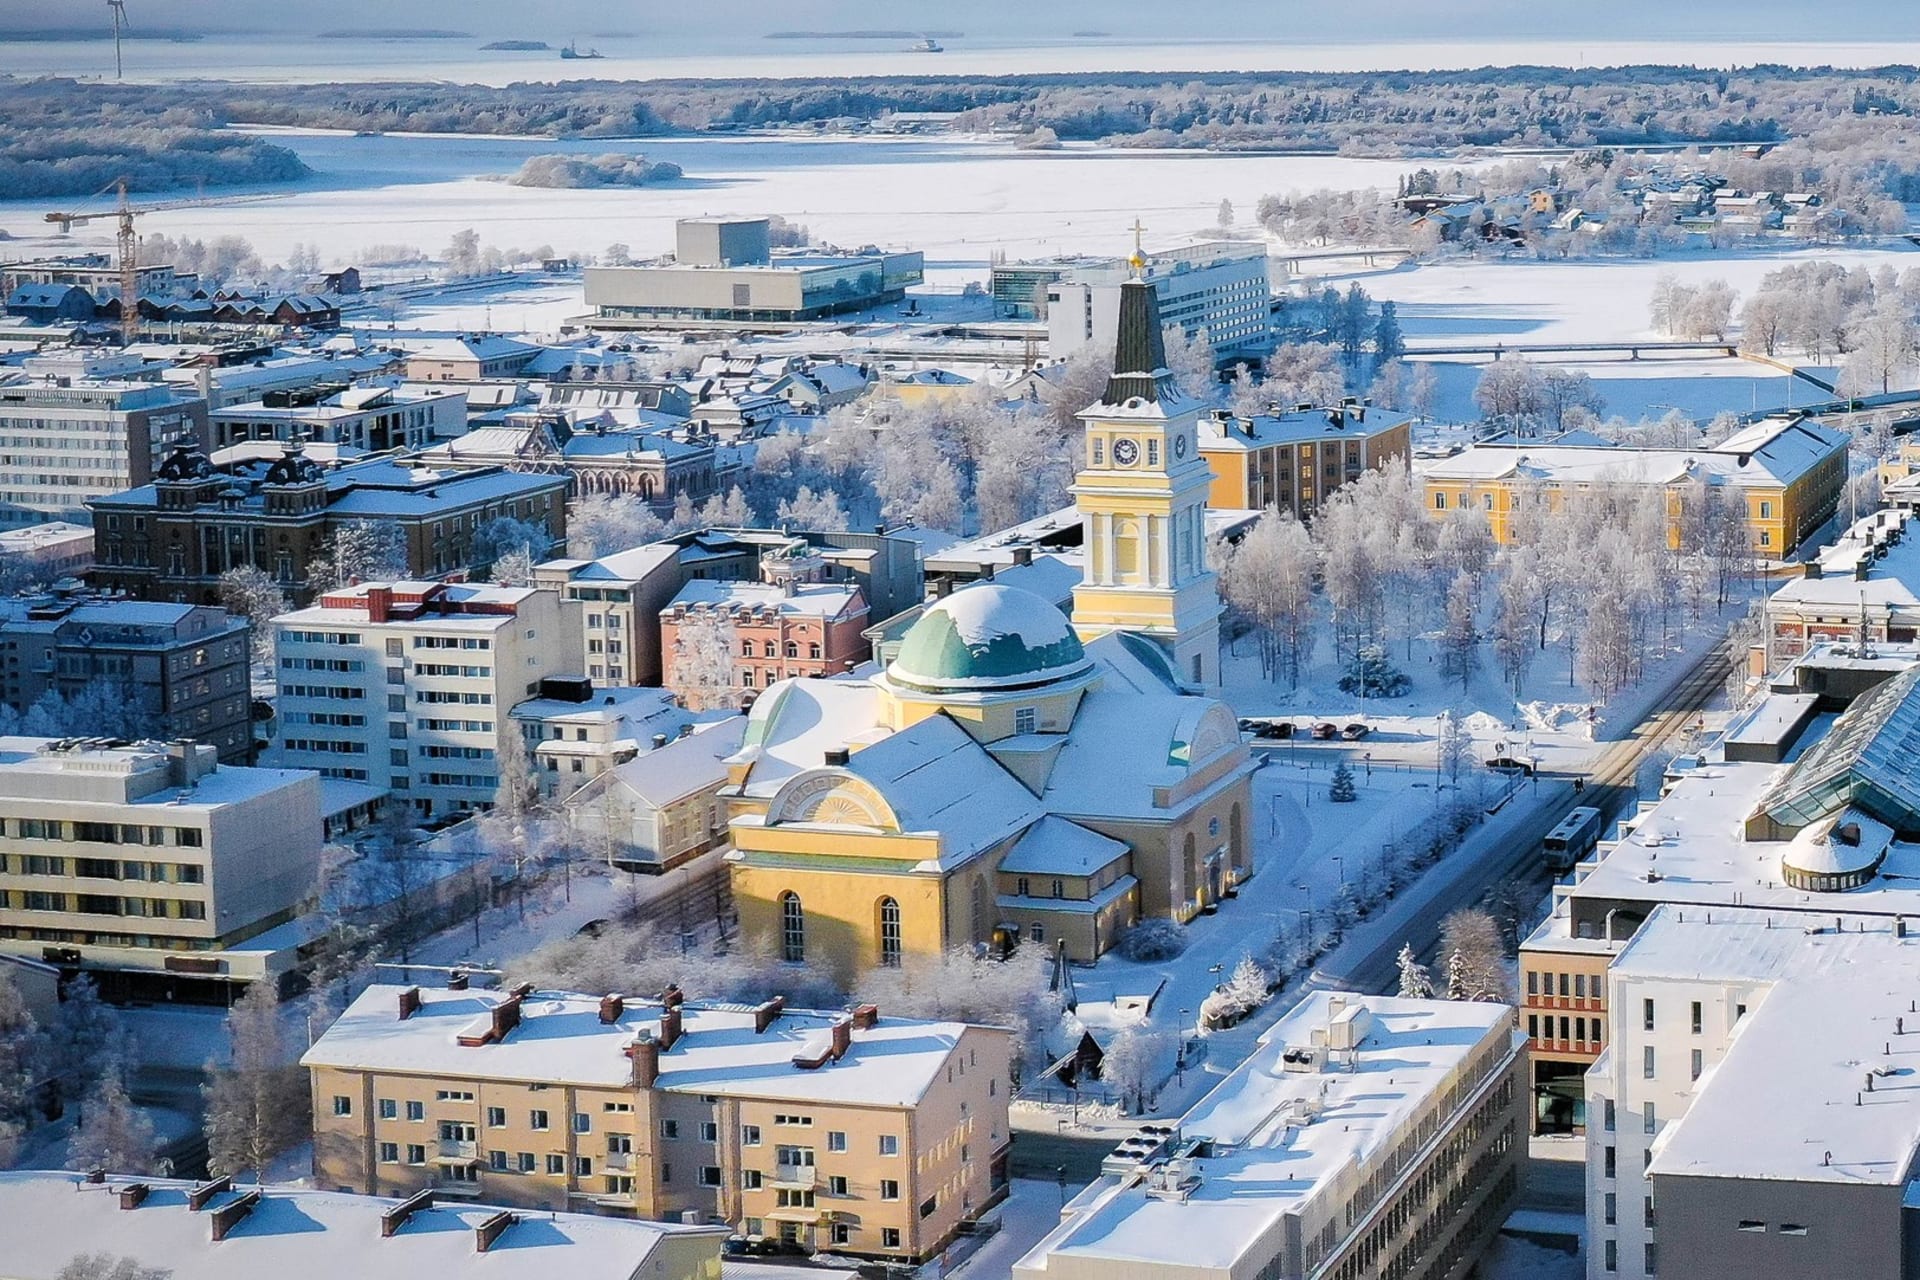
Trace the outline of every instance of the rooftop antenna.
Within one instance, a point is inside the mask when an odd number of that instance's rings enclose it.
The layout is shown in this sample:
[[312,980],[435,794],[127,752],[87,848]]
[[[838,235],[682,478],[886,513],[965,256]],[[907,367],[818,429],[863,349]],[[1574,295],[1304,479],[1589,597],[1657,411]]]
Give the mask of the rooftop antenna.
[[107,0],[113,22],[116,62],[116,80],[122,79],[124,70],[122,56],[122,34],[128,24],[125,12],[125,0]]

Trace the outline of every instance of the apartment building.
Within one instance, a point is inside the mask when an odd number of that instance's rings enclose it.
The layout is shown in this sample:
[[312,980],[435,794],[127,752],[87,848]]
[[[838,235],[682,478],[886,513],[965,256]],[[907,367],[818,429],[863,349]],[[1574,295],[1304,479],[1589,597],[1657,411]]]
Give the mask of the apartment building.
[[215,747],[223,764],[247,763],[251,747],[250,652],[248,622],[217,607],[129,600],[87,593],[61,592],[0,600],[0,701],[23,713],[50,690],[70,699],[110,684],[129,700],[129,715],[145,735],[204,742]]
[[463,434],[467,428],[467,391],[429,386],[342,386],[336,383],[268,391],[259,399],[215,409],[209,414],[210,448],[221,449],[248,442],[310,440],[374,452],[394,450],[418,451]]
[[1134,258],[1068,265],[1060,278],[1044,286],[1049,356],[1059,360],[1086,346],[1112,350],[1118,332],[1121,285],[1137,272],[1156,294],[1160,321],[1168,327],[1177,326],[1188,341],[1204,333],[1218,357],[1263,358],[1272,348],[1271,313],[1273,286],[1265,244],[1258,241],[1209,241],[1136,254]]
[[475,334],[446,339],[432,339],[410,342],[404,375],[411,382],[447,382],[466,383],[515,377],[544,351],[542,347],[495,334]]
[[519,473],[491,467],[447,471],[403,458],[380,458],[328,468],[293,440],[273,461],[216,468],[202,451],[188,443],[167,456],[149,483],[89,503],[97,548],[95,584],[140,598],[215,603],[219,598],[219,575],[234,567],[253,566],[273,576],[297,604],[312,601],[310,571],[330,539],[346,526],[392,526],[410,577],[428,579],[461,575],[488,562],[490,554],[478,536],[493,520],[510,519],[547,529],[550,545],[534,549],[541,555],[565,538],[567,476]]
[[591,559],[555,559],[535,566],[534,584],[560,594],[569,604],[569,643],[574,653],[573,670],[585,673],[595,687],[657,685],[662,675],[659,614],[681,587],[680,548],[668,543],[651,543]]
[[499,781],[494,756],[501,734],[515,731],[509,709],[540,692],[544,678],[565,673],[558,595],[546,590],[428,582],[361,583],[320,597],[316,605],[275,618],[279,689],[277,734],[265,753],[268,762],[387,789],[423,817],[490,808]]
[[1466,1275],[1514,1205],[1525,1155],[1524,1054],[1507,1006],[1314,992],[1276,1023],[1253,1053],[1176,1123],[1146,1127],[1105,1160],[1100,1178],[1063,1208],[1061,1222],[1013,1267],[1014,1280],[1448,1280]]
[[1397,458],[1403,462],[1411,457],[1410,414],[1372,406],[1350,397],[1340,405],[1323,408],[1305,404],[1252,417],[1240,417],[1221,409],[1198,421],[1197,444],[1200,455],[1213,469],[1209,508],[1263,510],[1272,506],[1305,520],[1338,488]]
[[217,993],[231,983],[266,977],[272,962],[260,946],[244,955],[245,945],[294,917],[315,888],[322,834],[320,782],[311,772],[220,766],[213,747],[190,743],[111,745],[93,741],[0,738],[0,819],[6,827],[0,850],[0,950],[94,973],[111,997],[188,998],[192,989]]
[[1692,909],[1671,905],[1656,908],[1615,960],[1608,974],[1611,1002],[1622,1014],[1615,1040],[1590,1073],[1591,1104],[1599,1118],[1587,1137],[1588,1275],[1597,1280],[1665,1274],[1695,1280],[1821,1280],[1840,1276],[1899,1280],[1920,1275],[1911,1226],[1920,1163],[1920,1101],[1902,1082],[1916,1024],[1911,995],[1920,979],[1920,936],[1909,936],[1904,920],[1839,914],[1808,922],[1753,908]]
[[13,582],[49,583],[64,577],[77,577],[85,574],[94,564],[94,536],[90,525],[55,521],[50,523],[0,531],[0,576]]
[[801,555],[767,562],[764,571],[776,581],[756,582],[693,580],[684,585],[660,615],[660,647],[664,662],[663,686],[678,693],[687,673],[676,671],[674,657],[683,627],[717,618],[729,628],[729,641],[735,652],[732,685],[743,692],[763,691],[781,680],[801,676],[824,676],[846,673],[869,656],[864,630],[870,612],[859,586],[818,580],[824,562],[818,557]]
[[726,1224],[750,1240],[775,1240],[804,1249],[911,1262],[934,1256],[1007,1191],[1009,1033],[998,1028],[891,1018],[869,1004],[847,1014],[788,1010],[778,997],[757,1007],[684,1000],[674,987],[656,1002],[516,988],[512,992],[375,985],[362,994],[304,1055],[315,1102],[315,1168],[319,1182],[365,1194],[412,1194],[422,1190],[528,1208],[577,1207],[645,1219]]
[[0,526],[22,526],[57,520],[86,520],[89,502],[151,481],[163,459],[179,442],[200,436],[207,428],[206,400],[165,385],[121,380],[50,377],[0,386]]
[[200,1183],[167,1178],[31,1170],[0,1174],[0,1272],[9,1280],[57,1280],[73,1277],[76,1253],[134,1259],[154,1273],[194,1280],[255,1280],[315,1275],[353,1276],[356,1280],[463,1280],[466,1276],[504,1280],[714,1280],[720,1273],[725,1231],[713,1227],[619,1221],[584,1213],[518,1214],[488,1206],[421,1199],[394,1201],[297,1186],[236,1184],[229,1178]]
[[1691,516],[1688,508],[1707,491],[1718,491],[1733,503],[1747,526],[1752,553],[1767,559],[1784,559],[1833,517],[1847,474],[1848,436],[1805,417],[1793,417],[1757,422],[1716,445],[1692,449],[1635,447],[1522,440],[1475,444],[1448,458],[1424,461],[1416,469],[1423,483],[1429,514],[1439,519],[1468,508],[1483,511],[1496,541],[1504,546],[1514,539],[1515,513],[1534,503],[1556,511],[1578,493],[1596,490],[1659,490],[1666,493],[1670,542],[1679,547]]

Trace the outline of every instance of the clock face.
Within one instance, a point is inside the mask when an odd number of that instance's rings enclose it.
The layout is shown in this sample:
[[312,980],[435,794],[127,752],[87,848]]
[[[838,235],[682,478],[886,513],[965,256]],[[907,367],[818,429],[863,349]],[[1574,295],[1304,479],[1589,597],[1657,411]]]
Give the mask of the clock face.
[[1173,438],[1172,445],[1173,454],[1177,458],[1184,458],[1187,448],[1187,440],[1185,434],[1178,434]]
[[1137,443],[1131,439],[1122,438],[1114,442],[1112,450],[1114,461],[1121,466],[1133,466],[1137,460],[1139,451]]

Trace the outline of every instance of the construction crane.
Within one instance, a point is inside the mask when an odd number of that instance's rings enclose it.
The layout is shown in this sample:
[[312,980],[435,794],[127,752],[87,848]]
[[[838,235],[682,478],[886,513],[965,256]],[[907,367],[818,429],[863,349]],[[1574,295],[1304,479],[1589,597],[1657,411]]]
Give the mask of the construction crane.
[[124,70],[122,56],[122,35],[128,24],[125,12],[125,0],[106,0],[112,16],[116,58],[116,80],[122,79]]
[[57,225],[61,234],[69,233],[73,226],[110,218],[117,220],[117,249],[120,280],[120,327],[123,344],[130,344],[138,333],[138,242],[134,228],[134,218],[145,214],[185,208],[246,203],[277,198],[266,195],[235,197],[202,197],[135,206],[130,203],[126,178],[121,178],[102,191],[111,190],[118,194],[115,209],[90,212],[52,212],[44,215],[44,221]]

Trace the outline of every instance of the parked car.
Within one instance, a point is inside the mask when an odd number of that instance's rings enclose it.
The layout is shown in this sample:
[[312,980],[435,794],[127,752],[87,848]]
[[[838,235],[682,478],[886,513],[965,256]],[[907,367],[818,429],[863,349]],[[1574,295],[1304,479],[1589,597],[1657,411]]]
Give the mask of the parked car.
[[1491,770],[1506,772],[1517,772],[1523,776],[1532,776],[1534,768],[1530,762],[1506,756],[1502,756],[1486,760],[1486,766]]
[[1354,722],[1346,725],[1341,731],[1341,737],[1348,741],[1356,741],[1367,737],[1371,732],[1371,727],[1361,722]]
[[1294,727],[1290,721],[1252,718],[1242,718],[1237,721],[1240,731],[1261,739],[1284,739],[1292,737]]
[[1319,722],[1313,725],[1311,732],[1312,738],[1316,740],[1333,740],[1339,736],[1339,727],[1331,722]]

